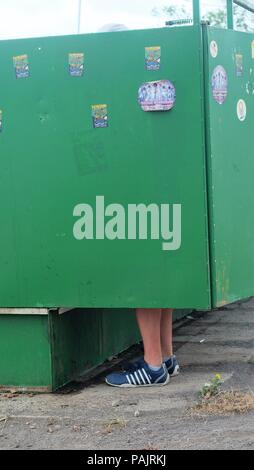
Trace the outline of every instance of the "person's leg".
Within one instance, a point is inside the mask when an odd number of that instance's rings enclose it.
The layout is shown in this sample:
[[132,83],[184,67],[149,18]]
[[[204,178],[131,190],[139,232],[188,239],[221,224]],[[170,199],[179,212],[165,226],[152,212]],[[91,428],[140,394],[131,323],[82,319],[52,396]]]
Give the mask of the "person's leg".
[[170,374],[166,365],[163,361],[161,346],[161,317],[162,313],[161,309],[137,309],[136,312],[137,320],[143,341],[145,354],[144,355],[144,359],[126,365],[122,372],[109,374],[106,378],[106,384],[117,387],[128,387],[151,386],[164,386],[168,384],[170,380]]
[[161,348],[163,360],[165,360],[165,359],[173,356],[173,336],[172,332],[173,316],[173,310],[171,309],[162,309],[161,320],[160,330],[161,332]]
[[163,361],[161,345],[161,323],[162,313],[161,309],[137,309],[136,312],[137,320],[143,341],[144,349],[144,358],[147,364],[153,367],[160,367]]

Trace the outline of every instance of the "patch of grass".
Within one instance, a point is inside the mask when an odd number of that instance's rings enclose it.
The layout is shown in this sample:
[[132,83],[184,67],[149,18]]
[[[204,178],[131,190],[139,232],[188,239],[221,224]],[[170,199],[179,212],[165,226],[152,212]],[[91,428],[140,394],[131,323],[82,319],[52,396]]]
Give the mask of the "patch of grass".
[[224,391],[220,392],[215,396],[208,399],[204,399],[198,404],[194,407],[190,409],[190,413],[192,416],[213,415],[225,415],[233,413],[238,414],[243,414],[248,412],[254,410],[254,394],[252,391],[246,392],[235,391]]
[[222,384],[221,378],[222,380],[222,378],[220,374],[216,374],[214,378],[208,383],[203,386],[199,393],[200,397],[203,399],[209,399],[212,397],[217,395],[220,391],[220,387]]

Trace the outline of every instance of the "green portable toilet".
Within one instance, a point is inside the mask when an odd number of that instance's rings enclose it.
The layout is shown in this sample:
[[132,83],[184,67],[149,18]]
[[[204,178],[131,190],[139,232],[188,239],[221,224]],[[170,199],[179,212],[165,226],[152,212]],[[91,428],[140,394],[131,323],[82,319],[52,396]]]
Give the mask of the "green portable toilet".
[[[186,27],[4,41],[0,42],[1,91],[0,106],[0,198],[2,202],[0,300],[0,386],[40,390],[53,390],[138,341],[134,308],[211,309],[253,295],[254,259],[252,174],[254,170],[253,148],[254,96],[254,34],[214,28],[200,22],[199,1],[194,1],[194,22]],[[228,21],[232,28],[232,2],[228,2]]]

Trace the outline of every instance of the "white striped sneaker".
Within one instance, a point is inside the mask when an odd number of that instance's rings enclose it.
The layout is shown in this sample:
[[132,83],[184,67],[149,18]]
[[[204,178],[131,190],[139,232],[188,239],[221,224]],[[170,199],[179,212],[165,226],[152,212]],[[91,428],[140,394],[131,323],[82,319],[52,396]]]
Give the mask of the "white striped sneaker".
[[177,360],[176,356],[172,356],[168,361],[165,361],[165,364],[167,368],[168,372],[170,376],[171,377],[175,377],[179,375],[180,373],[180,367]]
[[170,376],[164,363],[159,371],[153,371],[148,365],[145,361],[140,361],[130,365],[129,369],[122,372],[117,373],[113,373],[107,376],[105,380],[108,385],[116,387],[123,387],[127,388],[140,387],[163,386],[168,384],[170,380]]

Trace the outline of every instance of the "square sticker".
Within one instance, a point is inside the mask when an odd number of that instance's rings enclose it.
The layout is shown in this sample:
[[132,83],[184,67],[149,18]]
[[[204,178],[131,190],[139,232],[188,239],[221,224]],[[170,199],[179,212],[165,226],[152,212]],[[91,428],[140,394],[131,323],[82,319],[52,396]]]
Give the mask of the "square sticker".
[[74,77],[79,77],[83,76],[84,72],[84,54],[82,53],[70,53],[69,56],[69,74]]
[[26,55],[19,55],[21,56],[17,56],[13,57],[13,61],[15,70],[16,76],[17,79],[22,78],[28,78],[29,76],[29,69],[28,56]]
[[155,46],[157,47],[146,47],[145,50],[145,66],[147,70],[151,71],[156,70],[160,70],[161,62],[161,47],[159,46]]
[[93,124],[94,128],[104,128],[108,127],[108,114],[107,105],[103,104],[104,105],[92,105],[92,112]]
[[237,77],[241,77],[243,74],[243,55],[241,54],[236,54],[235,56],[236,72]]

